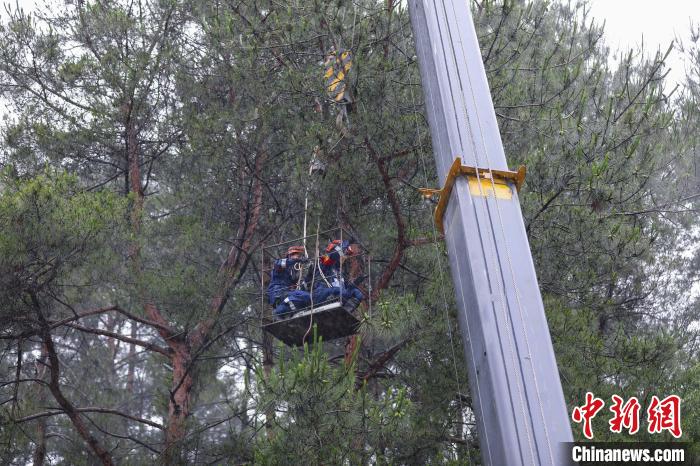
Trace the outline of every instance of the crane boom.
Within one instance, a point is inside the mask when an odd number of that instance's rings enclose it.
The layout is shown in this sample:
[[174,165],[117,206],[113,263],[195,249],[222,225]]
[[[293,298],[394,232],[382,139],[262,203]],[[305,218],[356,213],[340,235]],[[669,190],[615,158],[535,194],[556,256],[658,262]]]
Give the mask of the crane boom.
[[[442,221],[456,295],[460,327],[469,368],[470,387],[477,423],[483,463],[489,465],[563,465],[569,462],[561,442],[572,442],[572,434],[548,327],[514,181],[497,173],[509,173],[471,13],[465,0],[408,0],[438,175],[444,189]],[[452,165],[459,156],[461,160],[456,171]]]

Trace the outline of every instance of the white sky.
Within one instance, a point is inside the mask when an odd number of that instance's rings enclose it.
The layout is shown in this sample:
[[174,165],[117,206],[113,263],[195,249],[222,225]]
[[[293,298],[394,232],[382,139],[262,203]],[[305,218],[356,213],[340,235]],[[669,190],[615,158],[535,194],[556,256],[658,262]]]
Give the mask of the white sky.
[[[690,22],[700,23],[700,0],[590,0],[590,15],[600,23],[605,20],[605,30],[604,37],[611,50],[634,48],[644,43],[644,48],[653,53],[660,47],[664,53],[675,36],[688,42],[690,35]],[[684,69],[682,57],[674,51],[669,57],[668,65],[672,68],[668,78],[677,83],[681,81],[684,75]]]

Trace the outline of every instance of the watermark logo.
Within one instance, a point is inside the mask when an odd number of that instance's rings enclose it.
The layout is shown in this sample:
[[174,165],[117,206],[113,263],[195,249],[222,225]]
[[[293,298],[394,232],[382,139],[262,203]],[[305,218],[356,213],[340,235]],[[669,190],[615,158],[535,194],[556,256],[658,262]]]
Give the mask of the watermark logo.
[[613,404],[609,409],[614,414],[613,418],[609,420],[610,431],[614,433],[621,433],[623,428],[627,429],[629,434],[634,434],[638,432],[639,428],[639,414],[641,407],[640,403],[636,397],[631,397],[627,402],[623,404],[624,400],[619,395],[612,395]]
[[656,396],[652,396],[651,402],[647,410],[648,420],[648,433],[660,433],[665,430],[669,431],[675,438],[680,438],[682,434],[680,419],[680,407],[681,399],[676,395],[671,395],[661,400]]
[[[667,431],[676,438],[680,438],[682,434],[680,409],[681,399],[676,395],[670,395],[663,399],[653,395],[646,410],[647,420],[647,432],[651,434],[658,434]],[[625,430],[632,435],[636,434],[640,428],[640,419],[641,405],[637,397],[632,397],[625,401],[622,397],[612,394],[612,403],[608,410],[613,414],[608,422],[610,431],[614,433],[620,433]],[[588,439],[593,439],[592,419],[605,407],[605,401],[595,396],[592,392],[587,392],[584,405],[574,407],[571,417],[575,423],[582,424],[583,435]]]
[[572,442],[562,444],[566,451],[567,462],[560,466],[586,466],[643,465],[654,464],[668,466],[698,465],[691,456],[689,449],[689,443],[685,442]]
[[583,422],[583,433],[586,438],[591,439],[593,438],[592,425],[592,420],[604,406],[605,402],[601,399],[594,396],[592,392],[586,392],[586,403],[582,406],[575,407],[572,413],[572,419],[577,423]]

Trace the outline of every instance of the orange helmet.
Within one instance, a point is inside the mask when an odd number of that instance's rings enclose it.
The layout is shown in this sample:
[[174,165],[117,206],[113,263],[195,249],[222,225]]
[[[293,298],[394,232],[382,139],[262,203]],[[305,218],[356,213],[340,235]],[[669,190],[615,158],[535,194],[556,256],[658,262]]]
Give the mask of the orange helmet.
[[293,254],[304,254],[306,249],[302,246],[290,246],[287,251],[287,256],[289,256]]
[[326,253],[330,253],[334,250],[338,250],[342,255],[353,255],[357,252],[351,247],[351,241],[345,240],[342,241],[338,239],[331,241],[328,245],[326,249]]
[[340,247],[341,243],[341,241],[339,240],[332,240],[328,245],[326,249],[326,252],[330,252],[334,250],[336,246]]

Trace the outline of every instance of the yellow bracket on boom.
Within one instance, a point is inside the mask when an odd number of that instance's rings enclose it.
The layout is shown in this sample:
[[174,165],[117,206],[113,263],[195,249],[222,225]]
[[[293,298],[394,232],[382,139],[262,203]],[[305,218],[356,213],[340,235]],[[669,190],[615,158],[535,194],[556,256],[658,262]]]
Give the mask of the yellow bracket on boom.
[[473,196],[488,197],[493,194],[496,199],[512,199],[512,191],[509,183],[513,183],[518,192],[524,182],[527,167],[521,165],[517,172],[462,166],[460,157],[456,157],[448,172],[443,189],[420,188],[419,190],[424,197],[428,199],[437,194],[439,199],[435,213],[435,222],[440,232],[444,234],[443,219],[452,189],[458,176],[467,176],[470,192]]

